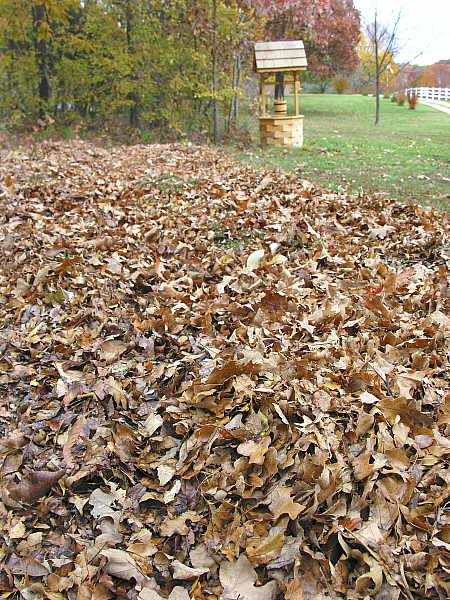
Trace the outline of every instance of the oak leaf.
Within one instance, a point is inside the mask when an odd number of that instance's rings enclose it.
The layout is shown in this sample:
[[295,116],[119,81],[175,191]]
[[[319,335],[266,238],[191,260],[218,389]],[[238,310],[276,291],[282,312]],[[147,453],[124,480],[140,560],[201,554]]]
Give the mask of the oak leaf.
[[187,535],[191,529],[186,525],[186,521],[189,520],[193,522],[197,522],[201,520],[201,517],[195,513],[191,511],[187,511],[178,517],[173,519],[168,519],[164,520],[160,527],[160,534],[164,536],[170,536],[176,533],[180,535]]
[[284,488],[280,487],[271,492],[270,497],[269,495],[270,501],[269,508],[274,516],[274,519],[278,519],[282,514],[288,514],[291,519],[296,519],[301,512],[306,508],[304,505],[294,502],[291,497],[292,488]]

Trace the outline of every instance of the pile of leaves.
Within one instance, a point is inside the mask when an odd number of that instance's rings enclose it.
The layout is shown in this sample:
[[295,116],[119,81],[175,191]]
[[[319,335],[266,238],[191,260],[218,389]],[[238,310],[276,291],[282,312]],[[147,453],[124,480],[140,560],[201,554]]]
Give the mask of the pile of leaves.
[[449,597],[449,521],[445,511],[449,496],[449,415],[448,216],[419,206],[396,204],[380,198],[330,194],[295,176],[253,170],[210,148],[182,145],[99,148],[80,141],[65,145],[53,142],[1,152],[0,283],[0,479],[0,598],[95,600],[126,598],[130,600],[290,600],[334,598],[387,600]]

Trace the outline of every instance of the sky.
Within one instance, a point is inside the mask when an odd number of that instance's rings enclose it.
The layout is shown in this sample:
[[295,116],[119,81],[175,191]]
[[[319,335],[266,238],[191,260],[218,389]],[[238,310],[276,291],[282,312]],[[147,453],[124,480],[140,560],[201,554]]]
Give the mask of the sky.
[[428,65],[441,60],[450,59],[450,0],[354,0],[354,5],[362,14],[363,22],[373,21],[375,7],[378,7],[378,21],[384,25],[394,22],[400,10],[401,15],[398,29],[399,33],[398,37],[400,50],[396,57],[396,62],[406,62],[419,65]]

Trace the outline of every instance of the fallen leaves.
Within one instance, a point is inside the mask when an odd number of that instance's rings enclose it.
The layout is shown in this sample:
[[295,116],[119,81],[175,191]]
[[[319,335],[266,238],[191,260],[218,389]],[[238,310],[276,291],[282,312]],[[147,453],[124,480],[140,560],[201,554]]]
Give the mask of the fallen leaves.
[[[81,142],[65,145],[53,142],[5,153],[1,164],[0,273],[0,478],[0,562],[0,589],[5,598],[19,590],[24,597],[162,600],[232,600],[344,598],[437,599],[450,596],[447,575],[449,417],[448,216],[367,196],[349,197],[324,192],[292,175],[264,174],[235,163],[215,149],[183,145],[100,149]],[[177,175],[176,188],[159,185],[169,173]]]

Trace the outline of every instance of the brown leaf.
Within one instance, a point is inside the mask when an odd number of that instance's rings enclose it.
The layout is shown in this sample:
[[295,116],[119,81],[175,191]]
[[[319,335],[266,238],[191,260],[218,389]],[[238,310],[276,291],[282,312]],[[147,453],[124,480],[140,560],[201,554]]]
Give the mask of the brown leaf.
[[121,579],[127,580],[134,579],[137,583],[142,584],[146,580],[146,576],[142,573],[133,557],[128,553],[119,549],[109,548],[101,551],[101,555],[107,557],[106,572]]
[[291,519],[296,519],[302,511],[306,508],[304,505],[294,502],[291,497],[292,488],[284,488],[280,487],[275,489],[269,496],[270,501],[269,508],[273,514],[276,521],[282,514],[288,514]]
[[252,440],[247,441],[240,444],[237,448],[238,453],[244,456],[249,456],[249,464],[255,464],[262,465],[265,459],[265,455],[270,447],[271,441],[270,437],[264,437],[260,442],[256,442]]
[[74,424],[69,431],[66,442],[63,447],[63,455],[66,465],[69,466],[74,463],[74,459],[72,455],[72,447],[80,441],[80,437],[83,436],[89,435],[90,428],[84,415],[80,415]]
[[303,584],[299,578],[295,577],[293,580],[289,581],[286,585],[285,596],[284,595],[285,600],[304,600],[304,589]]
[[[184,588],[180,586],[175,586],[169,596],[167,600],[190,600],[189,592]],[[165,598],[159,594],[154,590],[149,588],[145,588],[139,593],[138,600],[165,600]]]
[[195,568],[189,567],[177,560],[173,560],[171,564],[173,568],[173,579],[189,580],[196,579],[202,575],[210,572],[208,567]]
[[13,554],[9,559],[7,564],[8,568],[13,574],[18,575],[27,575],[33,577],[42,577],[48,575],[49,569],[45,566],[36,560],[30,557],[24,558],[19,557]]
[[284,544],[285,536],[279,533],[266,538],[260,539],[254,541],[250,540],[246,548],[246,555],[250,558],[253,565],[267,564],[280,556]]
[[160,534],[164,536],[170,536],[176,533],[180,535],[188,535],[190,528],[186,525],[186,521],[189,520],[192,522],[197,522],[201,520],[201,517],[195,513],[191,511],[187,511],[178,517],[174,519],[165,519],[160,527]]
[[29,439],[25,436],[18,430],[16,430],[7,438],[0,439],[0,448],[3,446],[7,448],[15,449],[19,449],[24,447],[28,442],[29,444]]
[[271,581],[262,586],[255,587],[257,577],[256,572],[244,554],[242,554],[236,562],[221,562],[219,575],[223,590],[219,600],[274,600],[278,592],[278,585],[275,581]]
[[51,487],[61,479],[65,473],[65,469],[53,472],[47,471],[32,471],[25,475],[20,483],[8,486],[9,493],[14,500],[30,503],[47,494]]
[[120,355],[124,353],[127,348],[127,344],[119,340],[107,340],[102,343],[98,351],[100,358],[108,363],[114,362]]

